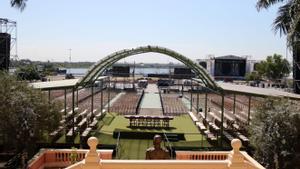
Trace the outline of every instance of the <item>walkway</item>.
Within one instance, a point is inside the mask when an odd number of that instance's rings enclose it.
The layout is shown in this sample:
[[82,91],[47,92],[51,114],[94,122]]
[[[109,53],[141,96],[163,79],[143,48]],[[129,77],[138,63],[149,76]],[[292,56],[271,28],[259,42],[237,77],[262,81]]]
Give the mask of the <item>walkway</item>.
[[141,103],[140,108],[139,114],[142,115],[163,116],[162,107],[160,100],[160,98],[157,86],[155,85],[157,84],[149,84],[145,90],[145,93]]
[[146,93],[158,93],[159,92],[158,88],[156,84],[148,84],[147,88],[145,90]]
[[140,108],[154,108],[161,109],[161,105],[160,98],[158,93],[147,93],[145,92],[144,96],[141,103]]

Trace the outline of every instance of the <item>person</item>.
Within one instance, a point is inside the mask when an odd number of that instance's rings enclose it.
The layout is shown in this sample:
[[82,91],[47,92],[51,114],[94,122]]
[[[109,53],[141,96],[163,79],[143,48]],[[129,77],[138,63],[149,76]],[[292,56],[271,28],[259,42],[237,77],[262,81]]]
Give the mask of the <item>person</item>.
[[154,146],[152,147],[147,149],[146,154],[146,159],[149,160],[159,160],[170,159],[170,156],[168,150],[161,148],[162,137],[159,135],[155,135],[153,140],[153,144]]

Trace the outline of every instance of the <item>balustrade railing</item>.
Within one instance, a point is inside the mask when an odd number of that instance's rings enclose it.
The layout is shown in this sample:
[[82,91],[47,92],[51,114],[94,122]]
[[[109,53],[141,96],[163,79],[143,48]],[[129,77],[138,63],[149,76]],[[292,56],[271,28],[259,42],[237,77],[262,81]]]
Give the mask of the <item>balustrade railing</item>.
[[[37,169],[41,168],[54,166],[57,167],[66,167],[70,165],[75,162],[78,162],[85,159],[85,156],[88,151],[89,150],[75,149],[42,149],[29,163],[29,165],[28,169]],[[101,159],[112,159],[112,156],[113,150],[99,150],[97,151],[99,158],[101,155]]]
[[[88,141],[88,145],[90,146],[90,150],[42,150],[29,165],[29,169],[38,169],[46,167],[67,167],[67,169],[91,169],[95,168],[102,169],[154,169],[152,168],[159,169],[205,169],[209,168],[218,169],[265,169],[261,165],[245,152],[239,150],[241,146],[241,141],[237,139],[233,139],[231,143],[233,150],[231,151],[214,151],[210,152],[184,151],[176,151],[176,160],[112,160],[112,150],[96,150],[98,142],[97,138],[91,137]],[[74,154],[76,154],[76,159],[74,162]]]
[[220,151],[206,152],[186,151],[177,151],[176,154],[176,159],[179,160],[226,160],[228,157],[228,152],[224,151]]

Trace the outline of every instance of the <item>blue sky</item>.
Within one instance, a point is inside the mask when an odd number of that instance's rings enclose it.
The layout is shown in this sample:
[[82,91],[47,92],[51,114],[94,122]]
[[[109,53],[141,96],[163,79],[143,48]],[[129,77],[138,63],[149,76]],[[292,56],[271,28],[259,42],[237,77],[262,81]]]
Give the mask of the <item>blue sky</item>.
[[[271,54],[278,53],[285,56],[286,51],[285,38],[275,34],[272,30],[272,22],[276,15],[277,7],[272,8],[258,12],[255,7],[256,0],[150,0],[111,0],[107,1],[97,0],[28,0],[27,6],[23,12],[10,7],[9,0],[0,0],[0,17],[17,21],[18,27],[18,50],[19,58],[28,58],[35,60],[68,61],[68,49],[72,47],[72,61],[96,61],[113,52],[126,48],[131,48],[144,45],[157,45],[169,48],[193,59],[204,58],[209,54],[214,54],[215,56],[231,54],[240,55],[251,55],[253,59],[262,59]],[[168,62],[174,60],[159,54],[144,54],[144,57],[134,56],[125,61],[150,62]]]

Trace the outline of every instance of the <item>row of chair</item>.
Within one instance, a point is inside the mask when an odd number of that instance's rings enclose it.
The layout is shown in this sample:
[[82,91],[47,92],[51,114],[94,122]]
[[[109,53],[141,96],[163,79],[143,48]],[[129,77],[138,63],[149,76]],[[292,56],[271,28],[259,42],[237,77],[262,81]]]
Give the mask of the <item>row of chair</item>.
[[164,114],[167,115],[172,115],[172,116],[176,115],[186,114],[188,110],[187,109],[185,105],[183,103],[181,99],[182,98],[179,98],[177,94],[161,94],[161,98],[162,104],[164,110]]
[[119,114],[126,115],[133,115],[137,113],[136,111],[138,106],[139,100],[140,100],[142,95],[135,92],[128,92],[124,94],[119,98],[119,99],[115,101],[110,110],[112,111],[110,112],[115,112]]

